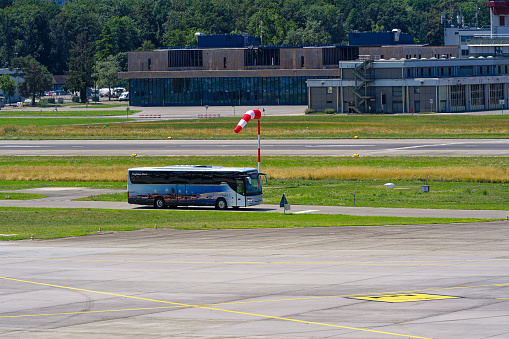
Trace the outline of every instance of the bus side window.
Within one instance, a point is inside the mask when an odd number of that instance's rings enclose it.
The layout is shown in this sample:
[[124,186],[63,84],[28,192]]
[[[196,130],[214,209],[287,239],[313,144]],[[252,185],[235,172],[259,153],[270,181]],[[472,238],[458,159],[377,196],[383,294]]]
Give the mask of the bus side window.
[[214,178],[213,173],[209,172],[204,172],[202,176],[202,184],[205,185],[210,185],[214,184]]
[[243,180],[236,180],[236,190],[238,194],[244,194],[244,185]]

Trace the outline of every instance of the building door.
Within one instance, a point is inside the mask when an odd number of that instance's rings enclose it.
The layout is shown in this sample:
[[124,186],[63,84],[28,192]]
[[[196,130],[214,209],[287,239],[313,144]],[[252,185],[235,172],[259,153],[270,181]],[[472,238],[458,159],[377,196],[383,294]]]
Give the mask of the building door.
[[420,113],[420,101],[415,101],[414,103],[414,107],[415,113]]

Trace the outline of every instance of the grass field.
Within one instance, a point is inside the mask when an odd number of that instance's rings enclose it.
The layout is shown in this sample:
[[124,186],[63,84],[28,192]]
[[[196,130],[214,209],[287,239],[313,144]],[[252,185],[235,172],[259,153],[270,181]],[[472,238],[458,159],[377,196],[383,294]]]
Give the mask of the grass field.
[[[281,139],[314,139],[351,138],[355,136],[362,138],[476,138],[509,138],[509,114],[505,115],[377,115],[326,115],[261,117],[262,138]],[[154,121],[150,122],[128,122],[121,124],[114,124],[106,119],[99,121],[62,120],[51,125],[66,125],[56,129],[50,127],[46,119],[33,119],[28,123],[22,119],[0,119],[0,138],[6,139],[165,139],[170,136],[174,139],[241,139],[256,138],[258,124],[248,124],[240,134],[232,132],[240,118],[222,118]],[[79,124],[102,124],[93,134],[88,127]],[[123,115],[124,111],[103,113]],[[88,116],[102,115],[91,110]]]
[[38,199],[47,197],[47,196],[39,194],[20,193],[10,192],[0,192],[0,200],[25,200]]
[[[286,215],[279,213],[223,212],[209,211],[181,211],[157,210],[153,211],[119,210],[69,209],[23,208],[0,208],[0,240],[9,240],[30,239],[33,235],[34,239],[43,239],[87,235],[110,231],[127,231],[148,228],[164,228],[187,229],[252,228],[316,227],[378,225],[430,224],[486,221],[479,219],[423,218],[372,217],[337,215]],[[224,213],[228,213],[227,222]]]
[[[126,116],[126,110],[96,110],[70,111],[66,111],[65,108],[59,109],[57,111],[50,109],[42,107],[40,111],[5,111],[1,113],[1,117],[10,117],[14,118],[19,117],[35,117],[33,118],[42,117],[60,118],[64,117],[66,118],[71,117],[87,117],[110,116]],[[67,122],[65,124],[69,125],[73,124],[73,120],[63,120]],[[139,110],[133,110],[128,113],[133,114],[139,112]],[[34,125],[39,126],[39,122],[33,119]],[[4,124],[0,122],[0,125],[4,125]]]
[[[344,157],[263,157],[262,169],[270,178],[269,182],[264,184],[264,199],[266,203],[277,204],[284,192],[291,204],[353,206],[355,193],[355,206],[472,209],[492,209],[505,210],[509,204],[509,157],[366,157],[362,158]],[[256,164],[256,157],[117,157],[0,157],[0,190],[7,190],[51,186],[63,186],[126,189],[126,170],[131,167],[160,165],[209,164],[228,166],[247,166]],[[126,201],[125,193],[91,198],[95,200]],[[388,190],[383,185],[388,182],[396,183],[396,189]],[[430,186],[430,193],[422,193],[422,186],[427,182]]]

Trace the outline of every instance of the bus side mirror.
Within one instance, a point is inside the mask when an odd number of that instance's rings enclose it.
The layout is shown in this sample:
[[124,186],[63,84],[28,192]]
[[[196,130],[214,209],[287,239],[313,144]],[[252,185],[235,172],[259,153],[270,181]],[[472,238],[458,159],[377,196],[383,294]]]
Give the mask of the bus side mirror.
[[259,173],[260,177],[261,175],[265,176],[266,182],[268,182],[268,176],[264,173]]
[[247,180],[250,185],[252,185],[251,177],[247,177]]

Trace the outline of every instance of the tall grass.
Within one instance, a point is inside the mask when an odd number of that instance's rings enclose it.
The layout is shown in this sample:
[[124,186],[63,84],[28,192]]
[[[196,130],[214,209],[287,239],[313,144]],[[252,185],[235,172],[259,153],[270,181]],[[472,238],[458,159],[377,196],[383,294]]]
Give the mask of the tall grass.
[[487,167],[466,167],[454,166],[437,168],[433,167],[415,168],[411,169],[405,168],[384,168],[361,166],[341,166],[331,167],[325,166],[323,167],[293,168],[291,169],[269,167],[263,170],[272,178],[279,179],[325,179],[348,180],[419,180],[446,181],[487,182],[492,182],[505,183],[509,182],[509,172],[507,168]]
[[[384,168],[364,166],[325,166],[295,167],[290,168],[271,166],[267,166],[262,170],[272,179],[305,179],[322,180],[326,179],[347,180],[417,180],[478,182],[509,183],[509,172],[506,167],[494,167],[486,166],[470,167],[460,166],[438,167],[406,168]],[[36,165],[28,166],[15,165],[4,167],[0,173],[0,180],[49,181],[73,181],[90,182],[95,181],[118,182],[125,182],[127,169],[134,166],[124,165],[100,166],[74,165]]]
[[[359,137],[364,138],[489,138],[509,138],[509,114],[507,115],[479,116],[456,116],[452,115],[442,116],[388,116],[384,115],[362,116],[329,115],[325,116],[262,116],[262,138],[283,139],[327,139]],[[102,111],[107,113],[89,113],[87,119],[71,118],[47,119],[48,118],[0,119],[0,127],[12,124],[17,130],[0,131],[0,138],[39,139],[61,139],[66,138],[79,139],[164,139],[169,136],[175,139],[253,139],[257,133],[257,124],[248,124],[239,135],[232,132],[239,118],[224,118],[131,122],[119,124],[111,124],[112,120],[92,118],[92,115],[117,114],[123,117],[124,111]],[[56,129],[48,125],[62,125]],[[101,124],[98,128],[90,124]]]

